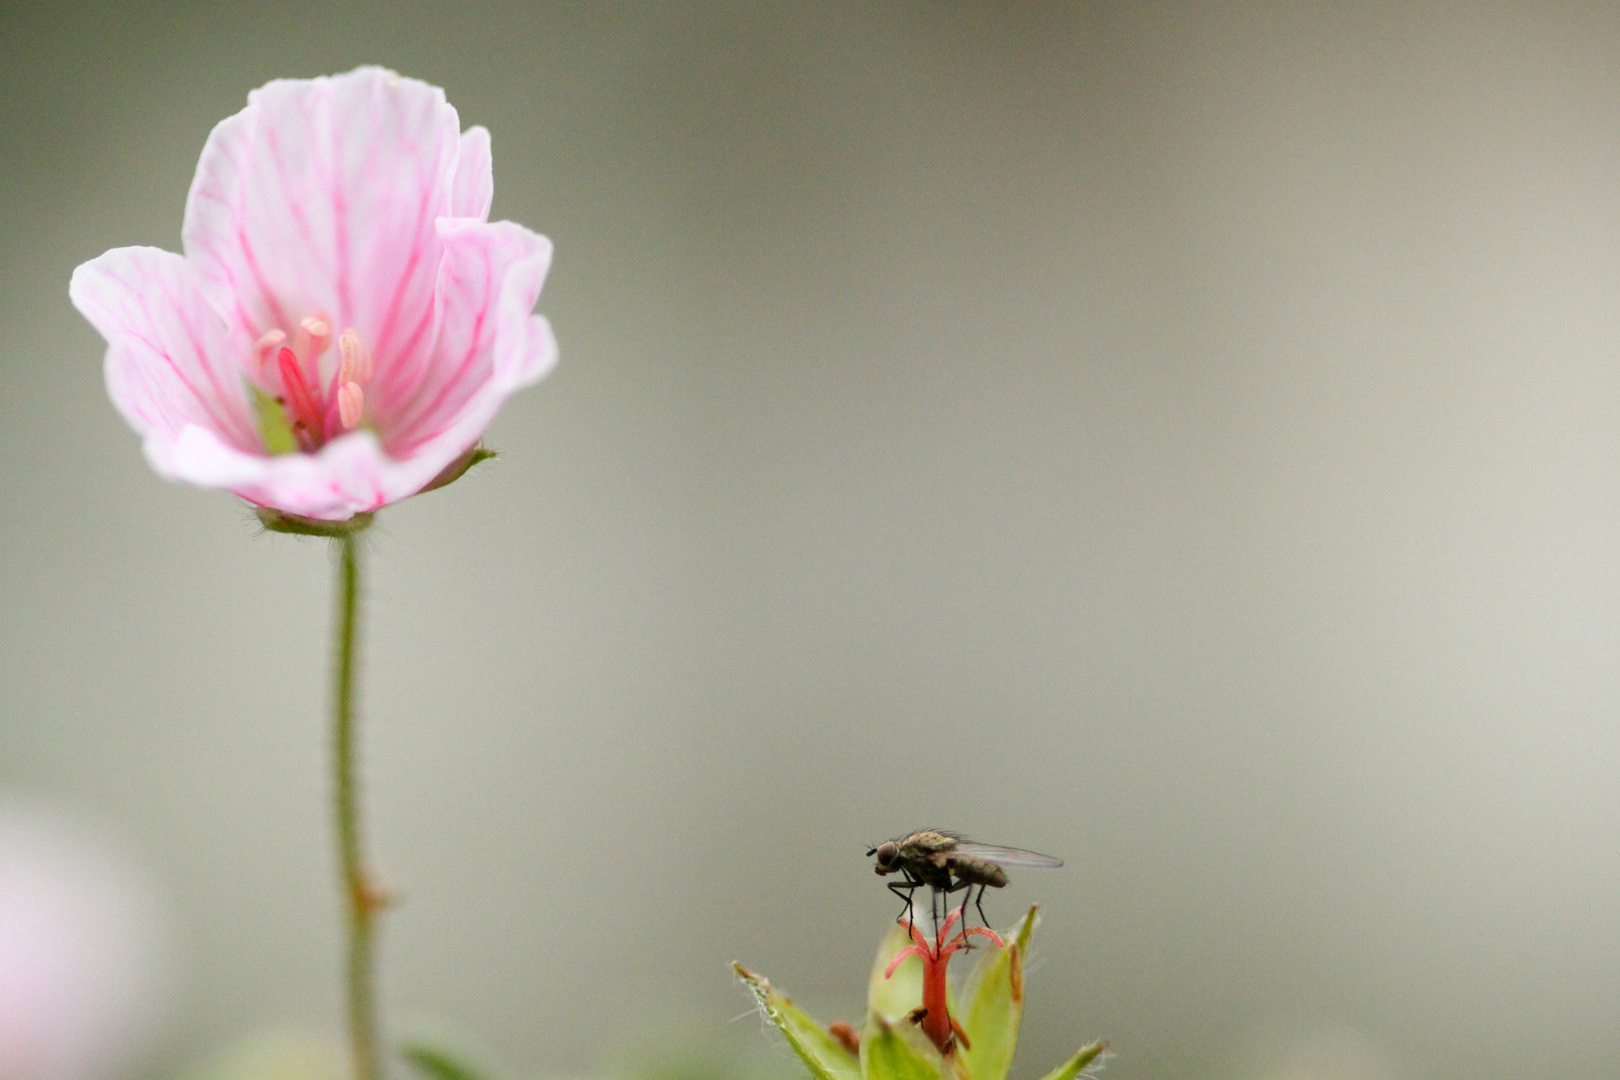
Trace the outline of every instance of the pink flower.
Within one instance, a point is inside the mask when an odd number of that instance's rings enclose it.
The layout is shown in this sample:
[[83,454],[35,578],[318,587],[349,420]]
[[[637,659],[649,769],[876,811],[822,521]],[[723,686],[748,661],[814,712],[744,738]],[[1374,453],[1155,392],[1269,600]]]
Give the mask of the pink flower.
[[182,234],[185,256],[146,246],[115,249],[76,268],[69,291],[74,304],[108,341],[104,370],[111,400],[141,437],[147,460],[161,476],[231,491],[260,506],[312,518],[341,521],[415,494],[466,459],[506,397],[548,373],[557,351],[548,321],[531,313],[550,263],[550,241],[512,222],[488,222],[492,184],[489,134],[479,126],[463,132],[441,89],[370,66],[338,77],[275,81],[250,94],[246,109],[216,126],[205,145],[187,201]]

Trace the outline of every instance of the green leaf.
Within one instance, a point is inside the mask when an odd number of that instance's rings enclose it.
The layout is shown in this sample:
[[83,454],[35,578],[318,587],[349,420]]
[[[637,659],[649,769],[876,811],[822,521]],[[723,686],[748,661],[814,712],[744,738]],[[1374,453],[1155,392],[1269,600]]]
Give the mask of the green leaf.
[[1097,1041],[1082,1047],[1077,1053],[1056,1069],[1046,1075],[1042,1080],[1073,1080],[1107,1048],[1107,1042]]
[[1002,937],[1009,940],[1007,947],[996,947],[983,937],[975,940],[990,945],[979,960],[964,989],[965,1009],[958,1013],[958,1020],[968,1037],[963,1052],[967,1074],[975,1080],[1005,1080],[1016,1048],[1023,1007],[1023,960],[1031,932],[1037,920],[1036,908],[1032,907],[1019,924]]
[[266,452],[273,456],[297,452],[299,448],[285,409],[280,401],[250,381],[248,387],[251,393],[256,425]]
[[957,1071],[949,1066],[916,1025],[907,1020],[892,1023],[876,1013],[869,1013],[862,1037],[860,1061],[862,1080],[953,1080]]
[[870,977],[868,995],[868,1012],[882,1017],[890,1023],[897,1023],[922,1005],[923,968],[922,958],[912,956],[902,961],[889,980],[884,978],[884,971],[895,954],[913,942],[905,928],[897,924],[892,927],[879,946]]
[[861,1063],[847,1047],[789,999],[772,988],[768,980],[751,972],[739,963],[733,963],[733,968],[752,993],[764,1014],[782,1033],[788,1042],[818,1080],[860,1080]]
[[472,1066],[452,1052],[422,1043],[412,1043],[401,1047],[401,1056],[433,1080],[489,1080],[485,1073]]

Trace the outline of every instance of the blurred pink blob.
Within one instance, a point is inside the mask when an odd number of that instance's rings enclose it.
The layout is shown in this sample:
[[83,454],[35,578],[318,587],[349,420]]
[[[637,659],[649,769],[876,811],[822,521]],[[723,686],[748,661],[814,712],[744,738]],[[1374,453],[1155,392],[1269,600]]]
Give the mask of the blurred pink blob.
[[256,504],[307,517],[341,521],[415,494],[443,476],[452,479],[509,394],[544,377],[556,361],[556,346],[546,319],[532,314],[552,257],[550,241],[517,224],[487,221],[493,193],[489,134],[479,126],[463,132],[441,89],[373,66],[340,76],[272,82],[249,95],[247,108],[217,125],[205,145],[189,195],[183,225],[184,256],[151,247],[116,248],[76,268],[69,291],[76,308],[107,338],[106,381],[112,401],[140,436],[150,465],[164,477],[232,491]]
[[105,846],[44,811],[0,799],[0,1076],[7,1080],[102,1080],[126,1067],[152,1033],[168,981],[153,903],[137,875]]

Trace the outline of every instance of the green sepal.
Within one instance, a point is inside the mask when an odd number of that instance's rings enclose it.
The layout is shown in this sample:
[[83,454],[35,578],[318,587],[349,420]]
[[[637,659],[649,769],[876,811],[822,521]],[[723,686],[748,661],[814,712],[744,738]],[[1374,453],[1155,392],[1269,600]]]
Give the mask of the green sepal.
[[1097,1041],[1083,1047],[1067,1061],[1046,1075],[1042,1080],[1073,1080],[1107,1048],[1107,1042]]
[[255,508],[255,513],[263,528],[268,532],[329,538],[340,538],[361,532],[370,526],[375,515],[371,512],[359,513],[344,521],[336,521],[310,518],[281,511],[273,508],[260,506]]
[[900,1021],[922,1005],[923,969],[922,959],[913,955],[902,961],[889,979],[884,978],[885,969],[895,954],[913,943],[908,931],[897,923],[892,927],[879,946],[869,980],[868,997],[868,1012],[882,1017],[892,1023]]
[[432,1080],[490,1080],[487,1074],[470,1064],[457,1054],[440,1047],[414,1041],[401,1047],[400,1053],[403,1058]]
[[247,385],[250,392],[257,429],[266,453],[275,456],[298,452],[299,446],[282,402],[250,381]]
[[475,465],[498,456],[497,452],[485,448],[481,443],[476,443],[446,466],[431,480],[419,490],[417,494],[425,493],[445,486],[457,480]]
[[981,937],[976,940],[989,946],[974,968],[963,991],[964,1009],[956,1014],[968,1038],[963,1053],[967,1073],[975,1080],[1005,1080],[1015,1052],[1023,1008],[1023,962],[1031,932],[1037,921],[1037,910],[1033,905],[1020,922],[1003,936],[1009,943],[1004,947],[998,947]]
[[772,988],[768,980],[733,962],[733,968],[752,993],[766,1017],[781,1033],[818,1080],[860,1080],[862,1069],[860,1060],[841,1042],[788,998]]
[[916,1024],[908,1020],[892,1022],[875,1013],[869,1013],[862,1035],[860,1060],[862,1080],[957,1080],[958,1071],[942,1057]]

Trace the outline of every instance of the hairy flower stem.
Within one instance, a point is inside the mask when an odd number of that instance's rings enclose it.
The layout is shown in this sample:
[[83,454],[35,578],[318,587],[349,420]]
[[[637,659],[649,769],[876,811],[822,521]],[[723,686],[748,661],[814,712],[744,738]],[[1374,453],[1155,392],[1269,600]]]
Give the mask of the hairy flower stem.
[[379,890],[370,882],[364,862],[356,770],[355,660],[360,584],[359,539],[356,529],[341,532],[332,539],[339,552],[333,681],[334,803],[346,917],[348,943],[346,973],[348,1024],[352,1051],[354,1080],[381,1080],[374,985],[373,952],[376,916],[382,905]]

